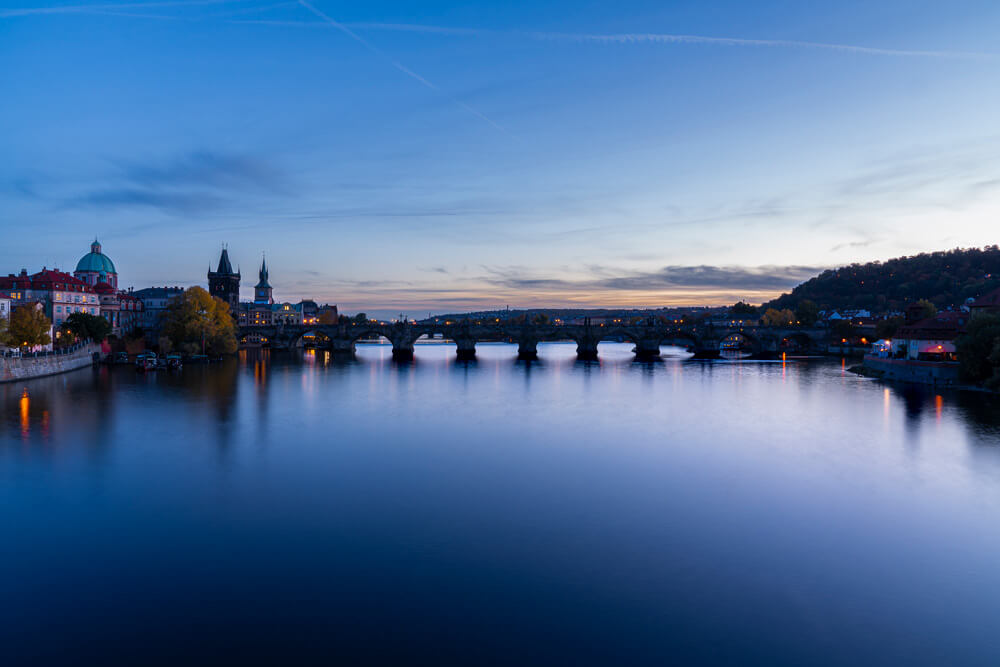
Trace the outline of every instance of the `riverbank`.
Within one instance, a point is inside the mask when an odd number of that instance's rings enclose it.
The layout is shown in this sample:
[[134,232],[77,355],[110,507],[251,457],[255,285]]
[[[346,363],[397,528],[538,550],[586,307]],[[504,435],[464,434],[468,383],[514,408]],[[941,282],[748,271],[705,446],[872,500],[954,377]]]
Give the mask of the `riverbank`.
[[993,393],[985,388],[960,382],[959,375],[959,364],[955,362],[940,362],[903,359],[886,359],[866,355],[862,364],[851,367],[848,370],[862,376],[876,379],[907,383],[921,384],[958,390],[985,393]]
[[36,356],[6,357],[0,357],[0,383],[18,381],[60,374],[93,365],[95,361],[95,355],[99,355],[102,347],[98,344],[87,344],[66,353],[52,353]]

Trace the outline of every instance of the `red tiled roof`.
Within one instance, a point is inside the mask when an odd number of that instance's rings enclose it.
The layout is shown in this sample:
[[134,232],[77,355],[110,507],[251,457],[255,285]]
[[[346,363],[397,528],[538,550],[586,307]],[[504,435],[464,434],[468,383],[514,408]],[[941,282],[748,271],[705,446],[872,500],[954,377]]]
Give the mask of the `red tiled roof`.
[[88,284],[68,273],[52,269],[42,269],[44,270],[30,276],[31,281],[35,285],[60,284],[87,287]]
[[15,275],[12,274],[4,277],[0,277],[0,289],[10,290],[11,289],[30,289],[31,283],[29,276]]
[[87,292],[92,291],[89,285],[68,273],[52,269],[44,269],[41,271],[30,275],[20,274],[16,275],[12,274],[5,277],[0,277],[0,289],[30,289],[43,290],[64,289],[68,291]]
[[932,317],[899,328],[894,338],[923,340],[953,340],[963,331],[969,316],[965,312],[949,311],[940,313]]

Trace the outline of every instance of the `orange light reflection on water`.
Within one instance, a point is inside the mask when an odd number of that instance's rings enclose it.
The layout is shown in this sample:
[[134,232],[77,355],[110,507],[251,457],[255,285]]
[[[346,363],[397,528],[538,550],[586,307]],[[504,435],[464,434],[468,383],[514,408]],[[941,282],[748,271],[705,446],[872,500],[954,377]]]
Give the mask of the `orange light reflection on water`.
[[19,401],[20,413],[20,424],[22,437],[26,438],[28,436],[30,429],[30,421],[29,417],[30,411],[30,399],[27,388],[25,388]]

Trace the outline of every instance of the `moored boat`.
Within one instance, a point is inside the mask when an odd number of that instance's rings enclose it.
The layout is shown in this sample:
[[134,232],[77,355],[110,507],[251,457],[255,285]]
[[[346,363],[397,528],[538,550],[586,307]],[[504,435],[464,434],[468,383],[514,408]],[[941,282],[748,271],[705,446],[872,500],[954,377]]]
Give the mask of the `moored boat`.
[[146,371],[155,370],[157,367],[157,357],[155,353],[151,352],[144,352],[137,355],[135,363],[137,371]]

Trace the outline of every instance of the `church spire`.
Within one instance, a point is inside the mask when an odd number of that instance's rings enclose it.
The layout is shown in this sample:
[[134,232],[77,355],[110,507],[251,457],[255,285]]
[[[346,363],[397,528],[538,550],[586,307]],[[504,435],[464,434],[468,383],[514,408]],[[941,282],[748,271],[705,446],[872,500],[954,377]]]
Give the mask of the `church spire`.
[[259,282],[257,287],[266,288],[271,288],[268,281],[269,277],[269,273],[266,264],[266,259],[262,254],[262,261],[261,266],[259,272]]
[[259,272],[259,283],[254,287],[255,304],[262,305],[266,304],[268,305],[273,304],[272,288],[268,281],[269,277],[269,272],[266,263],[266,259],[262,256],[262,260]]

